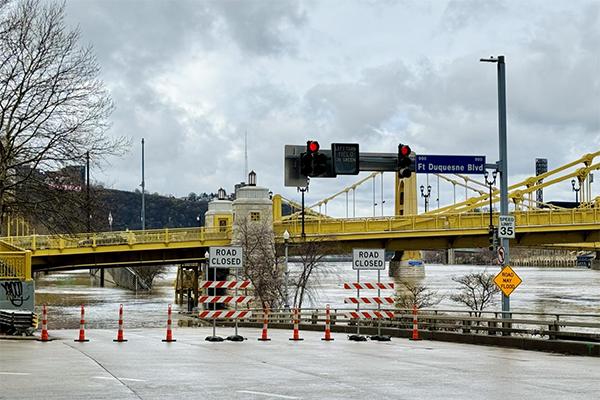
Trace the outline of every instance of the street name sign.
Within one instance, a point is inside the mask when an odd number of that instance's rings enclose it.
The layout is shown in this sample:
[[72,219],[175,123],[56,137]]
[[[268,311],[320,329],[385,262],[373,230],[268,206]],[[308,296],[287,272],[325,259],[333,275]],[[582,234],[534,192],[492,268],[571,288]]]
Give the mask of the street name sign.
[[519,286],[522,281],[520,277],[514,272],[511,267],[507,265],[501,271],[494,279],[494,282],[507,297]]
[[214,246],[209,248],[209,267],[214,268],[241,268],[243,265],[243,250],[241,246],[230,246],[218,247]]
[[465,174],[484,174],[485,170],[486,158],[485,156],[472,156],[450,155],[417,155],[415,161],[415,171],[416,173]]
[[353,249],[353,257],[352,268],[355,270],[385,270],[385,249]]
[[359,143],[332,143],[331,148],[333,160],[333,169],[335,174],[342,175],[357,175],[359,172]]
[[505,216],[499,216],[499,220],[498,235],[499,238],[508,239],[515,239],[515,216],[509,216],[503,215]]

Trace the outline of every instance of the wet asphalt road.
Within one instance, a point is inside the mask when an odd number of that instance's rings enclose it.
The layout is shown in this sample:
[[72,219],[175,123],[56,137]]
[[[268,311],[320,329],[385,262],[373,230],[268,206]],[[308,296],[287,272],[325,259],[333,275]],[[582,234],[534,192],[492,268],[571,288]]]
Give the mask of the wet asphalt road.
[[[209,329],[180,328],[174,330],[175,343],[163,343],[165,329],[138,329],[125,331],[126,343],[112,343],[117,333],[112,330],[87,330],[88,343],[74,343],[78,331],[72,330],[51,331],[52,342],[0,340],[0,399],[336,399],[530,399],[593,399],[600,393],[600,360],[596,358],[570,356],[519,350],[425,341],[416,342],[394,338],[392,342],[349,342],[343,334],[334,334],[335,342],[323,342],[319,332],[301,332],[302,342],[288,341],[291,332],[270,330],[271,342],[258,342],[259,330],[247,329],[240,331],[249,339],[242,343],[209,343],[203,339],[210,333]],[[232,333],[229,329],[220,329],[217,333],[225,336]]]

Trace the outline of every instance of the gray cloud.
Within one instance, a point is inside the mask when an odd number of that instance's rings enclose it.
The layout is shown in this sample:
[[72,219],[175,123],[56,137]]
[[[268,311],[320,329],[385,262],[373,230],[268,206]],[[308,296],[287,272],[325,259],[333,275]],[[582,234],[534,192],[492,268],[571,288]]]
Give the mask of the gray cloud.
[[[534,157],[548,156],[552,167],[599,148],[600,120],[599,4],[595,2],[564,3],[475,1],[429,2],[376,2],[228,1],[186,1],[151,3],[122,1],[68,2],[69,20],[80,24],[84,40],[93,44],[116,103],[113,132],[133,137],[136,144],[128,157],[113,162],[99,178],[119,188],[131,189],[139,184],[139,138],[147,137],[147,178],[150,190],[178,195],[227,188],[242,179],[244,130],[249,132],[250,167],[259,173],[259,182],[296,199],[295,189],[282,188],[283,144],[300,144],[313,137],[326,146],[332,141],[357,141],[365,151],[393,151],[400,140],[410,143],[416,151],[428,154],[486,154],[491,162],[497,158],[496,66],[477,61],[483,56],[506,54],[507,62],[508,125],[512,179],[532,173]],[[313,180],[309,200],[322,197],[353,181],[351,177],[334,180]],[[362,210],[369,212],[368,202],[358,201]],[[562,153],[556,152],[556,143],[564,143]],[[450,187],[443,192],[448,200]]]
[[297,41],[295,37],[299,34],[298,30],[307,22],[306,12],[301,2],[296,0],[290,1],[268,0],[254,1],[231,0],[214,2],[212,6],[222,14],[225,28],[243,51],[251,55],[257,55],[261,56],[293,51]]

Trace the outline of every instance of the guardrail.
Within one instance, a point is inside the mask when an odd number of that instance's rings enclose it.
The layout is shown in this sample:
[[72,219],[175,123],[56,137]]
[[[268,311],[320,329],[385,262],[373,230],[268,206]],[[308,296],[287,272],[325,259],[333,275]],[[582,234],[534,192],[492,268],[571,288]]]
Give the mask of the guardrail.
[[[305,221],[305,233],[311,235],[358,234],[380,232],[402,232],[448,230],[487,230],[489,225],[489,213],[483,212],[470,212],[468,213],[446,214],[432,215],[428,214],[386,217],[382,218],[320,219],[313,219]],[[596,224],[600,222],[600,212],[598,208],[589,209],[513,211],[516,221],[517,232],[521,228],[528,228],[561,227],[568,226],[570,230],[574,230],[577,225],[585,225]],[[287,230],[295,236],[301,229],[301,220],[294,219],[287,221],[280,221],[273,224],[277,232]],[[499,213],[494,213],[493,217],[496,221]]]
[[0,254],[0,280],[12,280],[16,279],[23,280],[31,280],[31,251],[2,251]]
[[[421,331],[437,332],[441,331],[468,334],[495,336],[521,336],[551,340],[555,339],[600,342],[600,314],[560,313],[542,313],[513,311],[509,313],[511,318],[502,318],[502,311],[478,311],[435,309],[424,309],[418,311],[418,326]],[[382,328],[388,328],[408,331],[412,329],[413,317],[412,310],[406,309],[385,309],[394,312],[394,318],[378,320],[360,320],[361,327],[377,327],[379,322]],[[301,309],[299,315],[301,325],[320,325],[325,323],[325,309]],[[348,327],[356,326],[356,319],[350,319],[344,314],[356,309],[331,309],[331,327],[342,325]],[[293,316],[291,311],[279,309],[268,312],[269,324],[275,327],[279,325],[291,325]],[[264,314],[262,309],[252,309],[253,313],[250,317],[238,320],[242,324],[262,324]],[[362,311],[371,310],[361,308]]]
[[34,251],[50,249],[67,249],[121,245],[152,244],[162,243],[163,244],[194,241],[217,240],[224,240],[231,239],[231,227],[199,227],[195,228],[170,228],[151,230],[100,232],[101,233],[84,233],[69,235],[41,235],[19,236],[0,238],[0,240],[17,247]]

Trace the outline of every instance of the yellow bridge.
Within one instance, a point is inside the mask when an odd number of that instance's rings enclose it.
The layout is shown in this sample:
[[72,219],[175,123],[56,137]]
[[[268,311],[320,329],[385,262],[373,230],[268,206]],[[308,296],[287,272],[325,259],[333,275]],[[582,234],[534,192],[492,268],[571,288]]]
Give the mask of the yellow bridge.
[[[276,241],[283,242],[283,233],[286,229],[291,235],[290,241],[319,240],[345,251],[354,247],[384,247],[389,250],[411,250],[486,247],[488,242],[489,212],[480,210],[489,204],[489,195],[483,192],[477,197],[421,214],[416,214],[416,179],[396,181],[396,212],[396,216],[372,218],[333,218],[313,210],[308,212],[305,224],[306,239],[301,238],[301,223],[297,212],[289,216],[281,216],[281,205],[285,200],[279,195],[273,196],[273,227]],[[0,279],[31,279],[31,270],[73,269],[152,264],[170,264],[203,260],[206,247],[231,244],[233,227],[229,226],[188,228],[67,235],[31,235],[0,238]],[[516,223],[516,238],[512,243],[522,246],[561,245],[573,248],[600,249],[600,200],[590,198],[589,173],[600,168],[600,164],[593,162],[600,152],[596,152],[539,176],[530,178],[511,186],[509,196],[513,204]],[[535,190],[571,180],[579,180],[582,201],[578,208],[566,209],[533,201]],[[320,207],[347,193],[377,174],[372,175],[311,207]],[[492,202],[499,201],[499,190],[493,190]],[[494,214],[493,219],[496,225],[498,216]],[[295,208],[295,203],[287,201]]]

